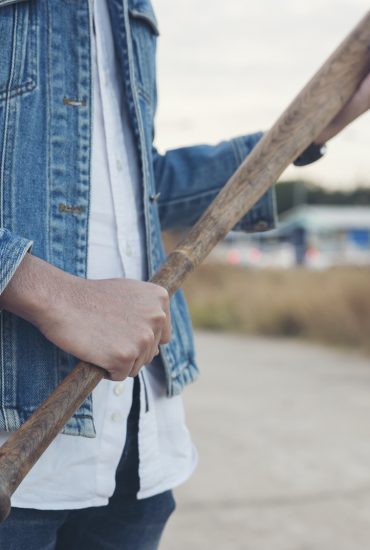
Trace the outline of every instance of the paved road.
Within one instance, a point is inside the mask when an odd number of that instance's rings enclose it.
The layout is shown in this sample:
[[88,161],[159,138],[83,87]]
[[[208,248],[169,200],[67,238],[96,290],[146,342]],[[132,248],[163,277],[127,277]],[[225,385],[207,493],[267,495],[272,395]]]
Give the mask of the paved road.
[[199,466],[191,481],[176,491],[178,510],[170,523],[160,550],[370,550],[370,360],[353,353],[335,351],[326,348],[281,340],[233,337],[217,334],[197,333],[198,355],[202,369],[202,377],[185,394],[189,423],[200,454]]

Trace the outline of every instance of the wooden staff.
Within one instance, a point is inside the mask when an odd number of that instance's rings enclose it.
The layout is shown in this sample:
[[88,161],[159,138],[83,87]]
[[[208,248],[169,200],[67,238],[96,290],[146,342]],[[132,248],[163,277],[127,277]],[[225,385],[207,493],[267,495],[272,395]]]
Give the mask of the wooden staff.
[[[370,11],[367,14],[309,82],[253,150],[246,160],[232,177],[188,235],[170,255],[151,281],[166,288],[171,296],[180,287],[187,274],[200,264],[213,248],[268,189],[292,161],[311,143],[336,115],[353,94],[359,84],[370,68]],[[104,376],[104,369],[81,361],[40,407],[0,449],[0,522],[8,515],[10,508],[10,497],[28,472],[70,418]]]

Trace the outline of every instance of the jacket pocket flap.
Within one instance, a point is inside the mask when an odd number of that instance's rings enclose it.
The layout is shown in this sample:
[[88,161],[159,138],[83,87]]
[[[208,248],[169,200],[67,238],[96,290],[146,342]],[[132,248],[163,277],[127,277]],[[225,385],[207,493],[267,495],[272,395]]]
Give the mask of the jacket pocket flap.
[[147,23],[156,36],[159,36],[159,32],[157,20],[152,7],[151,4],[146,2],[146,3],[134,8],[129,9],[130,16],[135,19],[140,20]]

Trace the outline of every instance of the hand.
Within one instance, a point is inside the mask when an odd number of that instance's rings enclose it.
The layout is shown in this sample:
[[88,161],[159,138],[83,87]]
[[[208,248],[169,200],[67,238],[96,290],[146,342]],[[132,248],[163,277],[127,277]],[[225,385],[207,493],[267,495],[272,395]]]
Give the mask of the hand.
[[33,323],[52,342],[65,351],[85,361],[103,367],[111,380],[122,380],[129,376],[136,376],[142,366],[151,362],[154,356],[159,353],[159,345],[169,342],[171,335],[169,305],[169,299],[167,291],[161,287],[150,283],[125,279],[93,280],[82,279],[68,274],[39,259],[27,254],[3,293],[0,302],[1,306]]
[[369,109],[370,109],[370,73],[364,79],[352,97],[338,114],[315,140],[314,143],[323,144],[340,132],[345,127]]

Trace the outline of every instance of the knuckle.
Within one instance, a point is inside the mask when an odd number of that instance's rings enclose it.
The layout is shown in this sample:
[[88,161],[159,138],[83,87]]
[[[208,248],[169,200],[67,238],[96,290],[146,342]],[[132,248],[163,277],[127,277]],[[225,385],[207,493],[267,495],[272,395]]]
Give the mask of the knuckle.
[[141,346],[145,348],[152,345],[155,339],[155,336],[153,331],[152,330],[148,330],[148,331],[142,333],[141,338]]
[[164,326],[166,323],[167,318],[166,313],[162,310],[156,312],[155,319],[154,319],[157,325]]
[[136,349],[134,347],[127,349],[128,348],[116,350],[115,357],[117,363],[122,366],[127,366],[131,365],[134,360],[135,362],[136,356],[137,358],[137,353]]
[[160,286],[158,286],[158,291],[157,289],[159,299],[160,299],[163,304],[167,304],[169,301],[169,296],[168,292],[164,287]]

